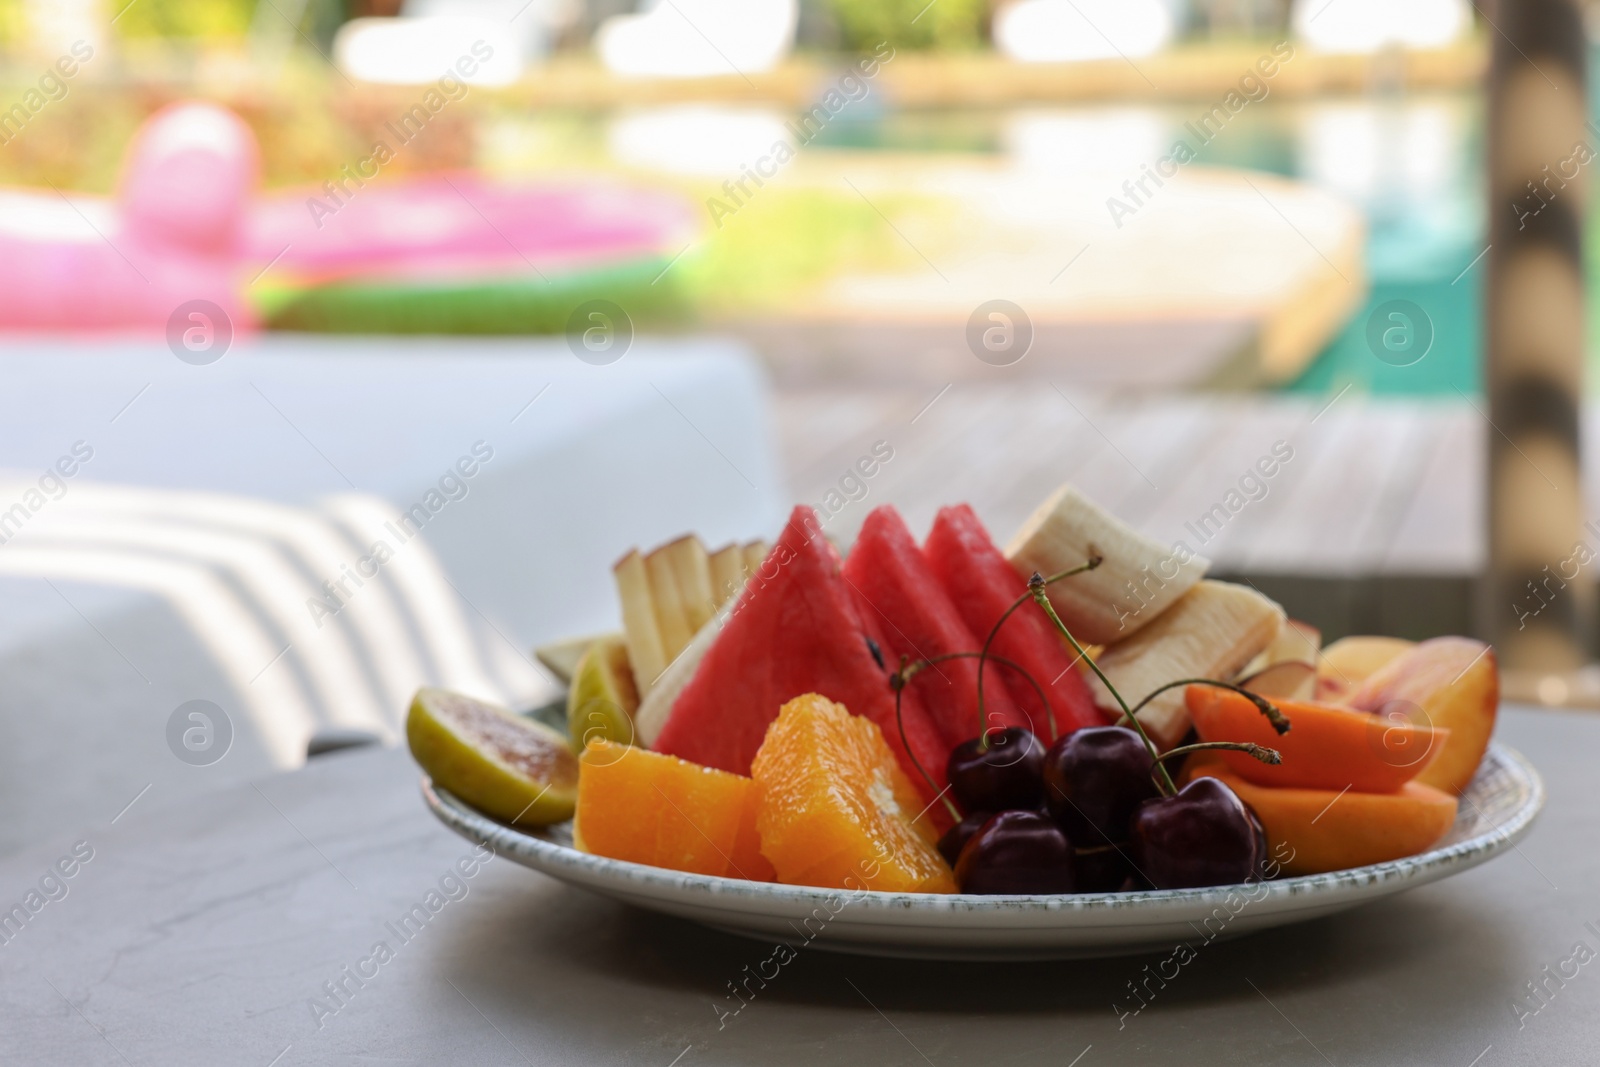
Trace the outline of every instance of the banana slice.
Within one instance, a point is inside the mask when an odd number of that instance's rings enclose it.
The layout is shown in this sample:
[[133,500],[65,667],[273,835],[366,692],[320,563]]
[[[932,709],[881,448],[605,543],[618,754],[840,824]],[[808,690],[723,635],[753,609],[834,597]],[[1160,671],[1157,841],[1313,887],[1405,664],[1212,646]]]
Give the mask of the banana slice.
[[1071,485],[1064,485],[1045,501],[1023,525],[1006,549],[1006,557],[1021,573],[1049,575],[1080,566],[1096,554],[1103,560],[1095,570],[1051,584],[1047,594],[1058,615],[1080,642],[1102,644],[1125,641],[1158,618],[1203,578],[1210,561],[1187,550],[1171,550],[1140,534],[1094,504]]
[[745,574],[747,578],[757,572],[770,554],[771,547],[765,540],[757,540],[746,544],[743,548],[745,567]]
[[621,605],[621,610],[629,657],[637,686],[641,693],[647,693],[670,661],[657,620],[656,609],[645,557],[633,549],[614,566],[613,573]]
[[[1272,644],[1284,622],[1286,614],[1279,605],[1250,588],[1226,582],[1203,580],[1135,636],[1106,648],[1096,661],[1131,707],[1162,685],[1185,677],[1230,681],[1252,658]],[[1138,714],[1141,723],[1157,744],[1165,750],[1180,742],[1190,726],[1182,688],[1160,694]],[[1107,712],[1118,713],[1118,704],[1097,678],[1091,678],[1097,701]]]
[[634,717],[635,743],[647,747],[652,745],[665,725],[676,699],[693,677],[705,655],[717,638],[725,621],[738,602],[731,598],[694,637],[689,644],[661,675],[656,684],[643,699]]
[[670,663],[689,642],[698,628],[693,620],[693,592],[681,586],[672,555],[658,548],[645,557],[650,594],[666,660]]
[[697,536],[687,535],[660,547],[651,553],[651,561],[660,560],[672,577],[691,636],[715,614],[716,606],[708,553]]
[[743,588],[745,580],[744,552],[741,545],[731,544],[709,554],[708,563],[711,576],[713,596],[717,609],[733,597]]

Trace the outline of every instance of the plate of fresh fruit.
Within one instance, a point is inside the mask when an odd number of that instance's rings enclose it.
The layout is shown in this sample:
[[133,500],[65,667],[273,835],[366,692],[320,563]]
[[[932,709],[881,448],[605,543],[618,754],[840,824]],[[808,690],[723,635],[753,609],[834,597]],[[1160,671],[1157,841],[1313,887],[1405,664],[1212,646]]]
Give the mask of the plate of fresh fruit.
[[614,569],[623,631],[541,648],[540,659],[570,685],[564,702],[522,716],[462,694],[426,688],[416,695],[406,725],[428,806],[450,829],[552,877],[638,906],[782,945],[882,955],[985,959],[1090,957],[1201,943],[1331,914],[1459,872],[1517,844],[1543,806],[1543,783],[1524,757],[1492,740],[1500,693],[1494,650],[1470,638],[1347,637],[1330,645],[1253,587],[1208,579],[1206,559],[1138,534],[1067,485],[1045,501],[1002,550],[967,505],[942,508],[921,545],[891,505],[872,510],[843,558],[810,507],[797,507],[777,540],[708,551],[695,536],[622,557]]

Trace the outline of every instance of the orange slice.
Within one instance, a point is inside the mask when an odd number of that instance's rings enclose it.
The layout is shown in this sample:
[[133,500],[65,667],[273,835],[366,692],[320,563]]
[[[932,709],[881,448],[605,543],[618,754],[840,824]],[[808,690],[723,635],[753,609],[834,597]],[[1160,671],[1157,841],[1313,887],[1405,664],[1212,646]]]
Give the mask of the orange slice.
[[759,852],[756,828],[756,795],[753,780],[669,756],[597,738],[588,744],[580,758],[574,836],[577,847],[593,854],[687,872],[764,881],[774,880],[773,868]]
[[757,823],[761,847],[782,882],[834,888],[905,892],[953,893],[956,889],[953,876],[934,846],[935,830],[923,811],[920,795],[907,778],[876,724],[815,693],[799,696],[785,704],[769,728],[751,767],[759,793]]

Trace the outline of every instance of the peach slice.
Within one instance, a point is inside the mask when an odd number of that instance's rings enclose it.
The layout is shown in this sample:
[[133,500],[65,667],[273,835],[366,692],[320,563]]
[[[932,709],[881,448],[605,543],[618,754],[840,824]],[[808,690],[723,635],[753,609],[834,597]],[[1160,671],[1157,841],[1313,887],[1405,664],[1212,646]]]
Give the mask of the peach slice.
[[1411,781],[1396,792],[1381,794],[1270,787],[1250,783],[1227,770],[1219,761],[1203,760],[1186,769],[1185,779],[1209,775],[1226,783],[1255,811],[1267,835],[1269,852],[1289,875],[1315,874],[1390,861],[1423,852],[1443,837],[1454,823],[1457,802],[1451,794]]
[[1377,669],[1351,693],[1347,704],[1357,709],[1376,713],[1398,723],[1407,722],[1450,730],[1441,750],[1414,781],[1457,795],[1472,778],[1486,750],[1495,724],[1499,701],[1499,673],[1494,651],[1485,643],[1465,637],[1440,637],[1421,642]]
[[1351,692],[1377,670],[1415,646],[1415,642],[1393,637],[1361,635],[1343,638],[1325,647],[1316,658],[1317,674],[1314,699],[1320,702],[1346,704]]

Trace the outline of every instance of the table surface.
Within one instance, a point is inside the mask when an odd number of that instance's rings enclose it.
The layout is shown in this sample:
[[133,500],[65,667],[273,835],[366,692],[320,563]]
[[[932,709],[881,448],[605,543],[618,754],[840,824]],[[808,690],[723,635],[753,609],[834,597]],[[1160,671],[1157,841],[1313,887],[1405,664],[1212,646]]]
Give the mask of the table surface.
[[[326,757],[301,770],[222,791],[201,804],[148,794],[123,813],[0,862],[0,906],[22,903],[59,860],[93,851],[68,879],[45,885],[52,896],[0,950],[0,1060],[31,1065],[606,1064],[691,1067],[700,1064],[1229,1064],[1431,1064],[1457,1067],[1590,1062],[1600,979],[1581,964],[1600,951],[1600,862],[1592,846],[1600,817],[1588,794],[1591,755],[1600,745],[1600,719],[1508,708],[1499,735],[1543,770],[1549,806],[1528,839],[1490,864],[1339,916],[1205,947],[1137,1016],[1118,1019],[1127,984],[1165,955],[1096,961],[1001,965],[906,962],[803,952],[734,1017],[728,985],[766,958],[771,947],[630,909],[497,859],[449,881],[472,847],[437,824],[419,800],[416,772],[404,750],[374,750]],[[428,924],[401,939],[395,925],[415,903],[438,908]],[[334,1001],[324,984],[342,982],[345,992]],[[1534,1000],[1528,982],[1543,982],[1545,999]]]

